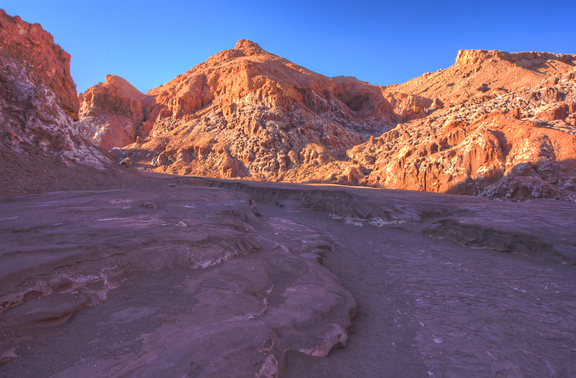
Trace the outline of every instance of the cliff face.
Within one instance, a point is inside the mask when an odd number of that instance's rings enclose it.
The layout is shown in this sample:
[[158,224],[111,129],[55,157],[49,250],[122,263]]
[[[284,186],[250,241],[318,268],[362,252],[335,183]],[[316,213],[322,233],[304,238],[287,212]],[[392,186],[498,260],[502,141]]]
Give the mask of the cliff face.
[[[252,41],[240,40],[234,49],[223,51],[166,84],[150,91],[128,110],[123,113],[131,120],[123,124],[120,129],[130,128],[140,138],[137,143],[126,147],[124,155],[137,162],[149,163],[158,171],[172,173],[224,177],[239,177],[262,180],[280,180],[305,181],[320,166],[343,157],[346,150],[366,140],[372,135],[378,135],[395,125],[396,117],[380,88],[351,78],[329,78],[306,69],[265,51]],[[98,102],[95,95],[111,85],[104,84],[93,88],[84,94],[81,115],[82,123],[91,122],[87,116],[91,112],[109,118],[122,112],[110,111],[109,100]],[[103,148],[122,144],[102,143]],[[92,132],[92,139],[98,141],[98,132]],[[144,119],[138,118],[141,103]],[[124,98],[114,93],[115,100]]]
[[[38,24],[29,24],[21,20],[18,16],[14,17],[8,16],[5,11],[0,9],[0,55],[3,61],[3,70],[6,70],[9,65],[22,66],[27,70],[21,74],[29,77],[34,82],[40,81],[54,93],[56,102],[63,111],[74,120],[78,119],[79,102],[76,95],[76,86],[70,75],[70,55],[59,46],[54,43],[53,37]],[[6,74],[18,75],[14,71]]]
[[71,164],[80,163],[86,166],[102,169],[109,160],[99,149],[88,143],[81,137],[74,125],[79,106],[75,85],[70,75],[70,56],[54,43],[52,36],[36,24],[31,25],[23,21],[18,17],[11,17],[0,9],[0,185],[2,194],[29,192],[32,186],[49,187],[57,178],[53,175],[57,170],[65,171]]

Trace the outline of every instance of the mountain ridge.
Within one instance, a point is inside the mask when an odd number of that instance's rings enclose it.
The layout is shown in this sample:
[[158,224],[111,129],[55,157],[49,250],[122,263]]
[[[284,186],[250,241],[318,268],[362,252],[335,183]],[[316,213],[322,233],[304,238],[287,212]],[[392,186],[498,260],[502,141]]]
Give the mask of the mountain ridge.
[[[140,167],[166,173],[257,180],[300,182],[321,182],[389,188],[488,195],[492,197],[522,200],[544,197],[575,198],[570,165],[556,163],[556,156],[575,157],[573,142],[573,74],[576,63],[576,55],[530,52],[510,53],[497,50],[459,50],[453,66],[420,76],[402,84],[377,86],[346,76],[328,78],[266,51],[253,41],[239,40],[234,49],[222,51],[167,83],[149,91],[140,100],[144,115],[131,136],[134,143],[114,151],[119,160],[128,157]],[[523,144],[516,136],[532,130],[540,136],[542,129],[539,124],[549,125],[542,137],[554,140],[558,150],[552,155],[543,152],[530,155],[511,147]],[[515,164],[541,165],[542,156],[556,164],[556,178],[551,183],[536,172],[530,184],[513,173]],[[546,149],[539,141],[523,148],[527,151]],[[457,146],[466,141],[467,148],[476,151],[472,157]],[[499,182],[508,182],[506,190],[492,187]],[[427,172],[431,159],[441,159],[433,163],[435,173]],[[485,124],[490,122],[499,125],[496,131]],[[471,138],[481,129],[489,133]],[[523,171],[524,175],[533,176],[532,171]]]

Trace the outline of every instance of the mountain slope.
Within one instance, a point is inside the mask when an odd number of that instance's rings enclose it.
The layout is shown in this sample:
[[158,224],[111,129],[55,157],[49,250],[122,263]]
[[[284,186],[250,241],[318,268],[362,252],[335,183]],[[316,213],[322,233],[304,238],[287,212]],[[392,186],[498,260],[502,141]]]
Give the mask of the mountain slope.
[[30,24],[21,20],[18,16],[12,17],[0,8],[0,197],[51,191],[70,190],[88,187],[92,189],[118,187],[124,178],[133,175],[117,167],[110,155],[85,140],[73,122],[78,119],[79,102],[76,93],[76,87],[70,75],[70,57],[39,24]]
[[[145,117],[137,123],[135,135],[145,140],[125,148],[125,155],[136,162],[152,164],[158,172],[224,177],[241,177],[260,180],[280,180],[303,181],[314,175],[318,166],[344,157],[347,149],[387,130],[395,125],[397,116],[393,112],[380,87],[370,85],[351,78],[329,78],[306,69],[265,51],[252,41],[240,40],[234,49],[223,51],[166,84],[150,91],[139,100]],[[81,109],[89,109],[85,99]]]
[[143,115],[131,112],[135,143],[116,151],[118,159],[128,156],[143,167],[166,173],[260,180],[302,182],[319,182],[477,195],[518,200],[538,198],[574,199],[575,120],[575,75],[576,56],[534,52],[514,53],[480,50],[460,50],[453,66],[413,79],[404,84],[378,87],[347,77],[327,78],[266,52],[253,42],[240,40],[234,49],[223,51],[168,83],[135,100]]
[[[576,159],[576,56],[539,53],[461,52],[454,66],[395,87],[417,96],[432,95],[451,106],[419,119],[398,125],[395,129],[370,142],[356,146],[347,152],[351,160],[339,170],[351,169],[368,174],[354,176],[359,184],[379,187],[465,194],[481,194],[494,198],[521,200],[540,198],[576,199],[576,171],[574,167]],[[339,177],[339,181],[346,181],[346,177]],[[485,86],[476,86],[483,81]]]

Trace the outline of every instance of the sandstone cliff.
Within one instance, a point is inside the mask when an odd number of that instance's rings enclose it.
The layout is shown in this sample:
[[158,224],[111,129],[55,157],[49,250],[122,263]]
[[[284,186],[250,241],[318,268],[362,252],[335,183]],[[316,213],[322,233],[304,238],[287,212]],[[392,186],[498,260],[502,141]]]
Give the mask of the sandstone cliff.
[[[347,151],[351,161],[341,165],[328,177],[337,182],[389,188],[476,195],[481,194],[493,198],[520,200],[539,198],[576,199],[576,80],[576,56],[539,53],[510,54],[501,52],[461,51],[454,66],[395,87],[412,95],[434,97],[436,101],[448,104],[445,109],[438,110],[413,121],[399,124],[395,129]],[[341,172],[355,172],[347,175]]]
[[[103,169],[111,160],[102,151],[85,141],[74,126],[74,121],[78,116],[79,103],[76,94],[76,87],[70,75],[70,56],[56,44],[50,34],[45,31],[37,24],[29,24],[16,17],[9,16],[0,9],[0,195],[61,189],[65,189],[67,185],[55,185],[62,173],[62,182],[67,177],[74,176],[75,170],[85,171],[95,168]],[[78,178],[73,180],[84,180],[87,178]]]

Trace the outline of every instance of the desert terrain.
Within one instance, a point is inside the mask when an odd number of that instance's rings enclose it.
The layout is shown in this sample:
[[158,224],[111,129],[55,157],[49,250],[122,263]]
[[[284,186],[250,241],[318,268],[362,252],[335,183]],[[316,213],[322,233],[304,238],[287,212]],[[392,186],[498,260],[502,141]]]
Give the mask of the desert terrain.
[[0,11],[0,377],[568,377],[576,375],[576,97],[576,56],[549,53],[460,50],[453,66],[398,85],[377,86],[348,77],[325,77],[266,51],[254,42],[242,40],[159,88],[143,93],[115,74],[78,95],[70,73],[70,57],[39,24],[31,24]]

